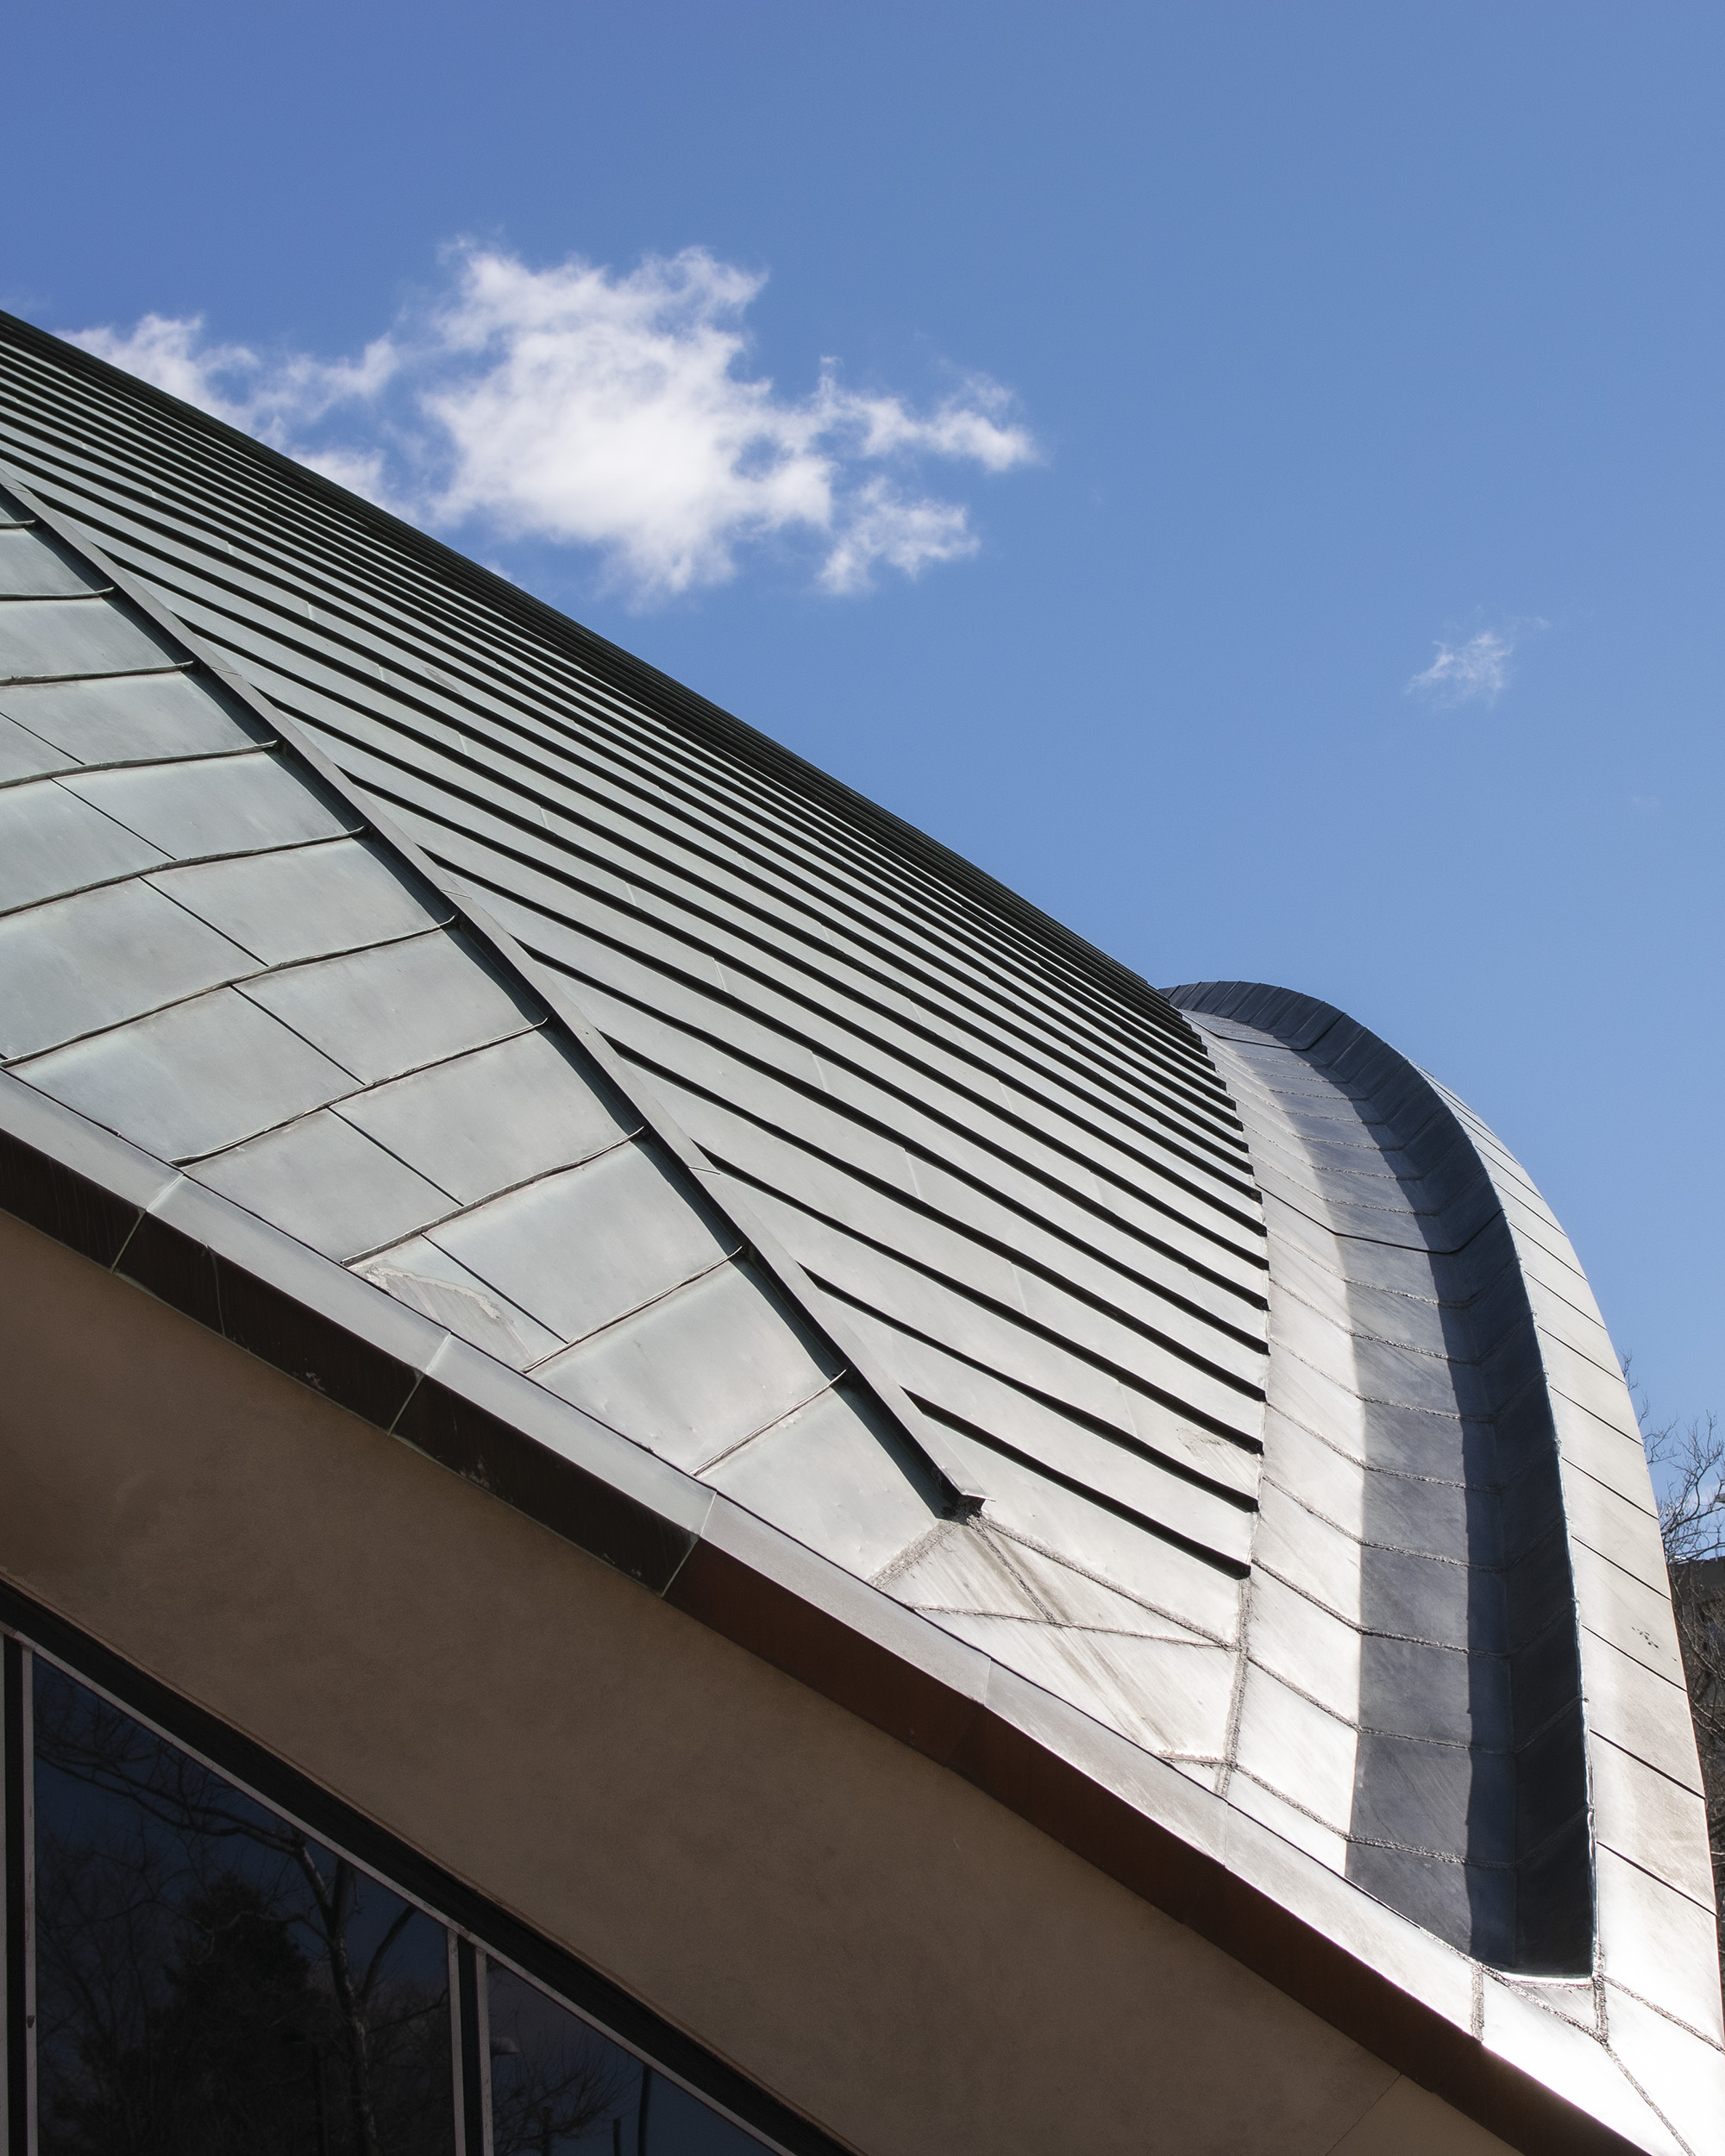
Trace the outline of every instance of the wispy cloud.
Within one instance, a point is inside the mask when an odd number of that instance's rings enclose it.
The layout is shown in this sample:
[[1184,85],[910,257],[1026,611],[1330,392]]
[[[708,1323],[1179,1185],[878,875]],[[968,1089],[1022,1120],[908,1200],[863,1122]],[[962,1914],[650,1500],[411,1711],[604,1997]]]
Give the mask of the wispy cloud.
[[1520,636],[1543,629],[1548,624],[1536,618],[1514,623],[1508,630],[1483,630],[1458,643],[1437,642],[1433,663],[1406,683],[1404,693],[1421,695],[1441,705],[1453,706],[1476,701],[1491,706],[1509,683],[1511,661]]
[[776,537],[812,548],[816,582],[836,594],[865,591],[883,567],[909,576],[977,550],[968,505],[924,492],[921,473],[932,460],[1000,473],[1035,458],[1037,448],[999,384],[971,377],[931,410],[848,388],[829,359],[806,396],[783,397],[768,378],[748,373],[745,315],[765,280],[695,248],[620,274],[577,259],[539,270],[504,252],[466,246],[450,252],[447,287],[352,358],[330,361],[302,353],[268,354],[210,337],[201,317],[146,317],[128,331],[108,327],[72,333],[71,340],[296,455],[373,499],[446,531],[474,526],[501,540],[536,540],[595,548],[612,577],[644,600],[725,580],[748,547]]

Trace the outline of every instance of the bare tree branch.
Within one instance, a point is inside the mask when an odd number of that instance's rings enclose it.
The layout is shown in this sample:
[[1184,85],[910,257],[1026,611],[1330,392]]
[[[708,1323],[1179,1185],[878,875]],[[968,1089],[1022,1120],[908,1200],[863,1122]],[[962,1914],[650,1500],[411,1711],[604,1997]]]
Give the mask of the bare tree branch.
[[1725,1434],[1715,1415],[1651,1426],[1644,1395],[1635,1400],[1659,1507],[1661,1534],[1699,1755],[1716,1902],[1719,1905],[1722,1981],[1725,1983]]

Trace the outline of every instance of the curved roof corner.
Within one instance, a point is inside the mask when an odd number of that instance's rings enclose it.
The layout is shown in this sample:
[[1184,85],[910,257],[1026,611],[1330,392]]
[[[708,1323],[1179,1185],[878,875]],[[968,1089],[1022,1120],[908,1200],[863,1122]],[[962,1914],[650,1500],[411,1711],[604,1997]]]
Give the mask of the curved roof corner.
[[1270,1307],[1263,1514],[1255,1547],[1237,1774],[1275,1783],[1255,1764],[1275,1754],[1265,1733],[1287,1710],[1270,1675],[1320,1696],[1350,1733],[1300,1790],[1277,1792],[1315,1816],[1312,1836],[1348,1877],[1500,1976],[1483,1993],[1488,2041],[1495,2013],[1518,2026],[1509,1994],[1597,1996],[1600,2040],[1650,2089],[1661,2079],[1634,2032],[1687,2030],[1709,2048],[1720,2037],[1717,1951],[1703,1800],[1653,1493],[1632,1402],[1574,1249],[1525,1171],[1487,1126],[1447,1089],[1330,1004],[1262,983],[1207,982],[1167,992],[1203,1034],[1243,1119],[1265,1207]]

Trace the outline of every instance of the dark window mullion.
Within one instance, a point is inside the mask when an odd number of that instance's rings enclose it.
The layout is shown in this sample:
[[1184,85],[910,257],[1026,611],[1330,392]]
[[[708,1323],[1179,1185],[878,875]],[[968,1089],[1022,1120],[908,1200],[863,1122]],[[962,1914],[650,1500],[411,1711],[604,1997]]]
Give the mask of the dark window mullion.
[[5,2093],[6,2142],[9,2156],[34,2156],[34,1994],[31,1927],[31,1655],[15,1636],[3,1639],[3,1808]]
[[471,1940],[452,1931],[450,1959],[456,2118],[457,2156],[492,2156],[485,1958]]

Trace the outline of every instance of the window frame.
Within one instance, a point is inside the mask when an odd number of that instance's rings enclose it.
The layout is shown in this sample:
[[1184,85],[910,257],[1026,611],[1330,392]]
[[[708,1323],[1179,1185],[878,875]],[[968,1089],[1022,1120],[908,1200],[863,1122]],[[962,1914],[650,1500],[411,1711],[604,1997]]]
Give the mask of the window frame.
[[486,1971],[492,1961],[536,1988],[562,2009],[781,2156],[849,2156],[840,2145],[587,1965],[538,1934],[260,1745],[62,1620],[0,1583],[0,1814],[4,1815],[0,1903],[3,1903],[3,1953],[0,1953],[0,2111],[9,2156],[37,2156],[34,2012],[34,1833],[33,1657],[47,1663],[367,1874],[443,1927],[448,1943],[455,2156],[492,2156]]

